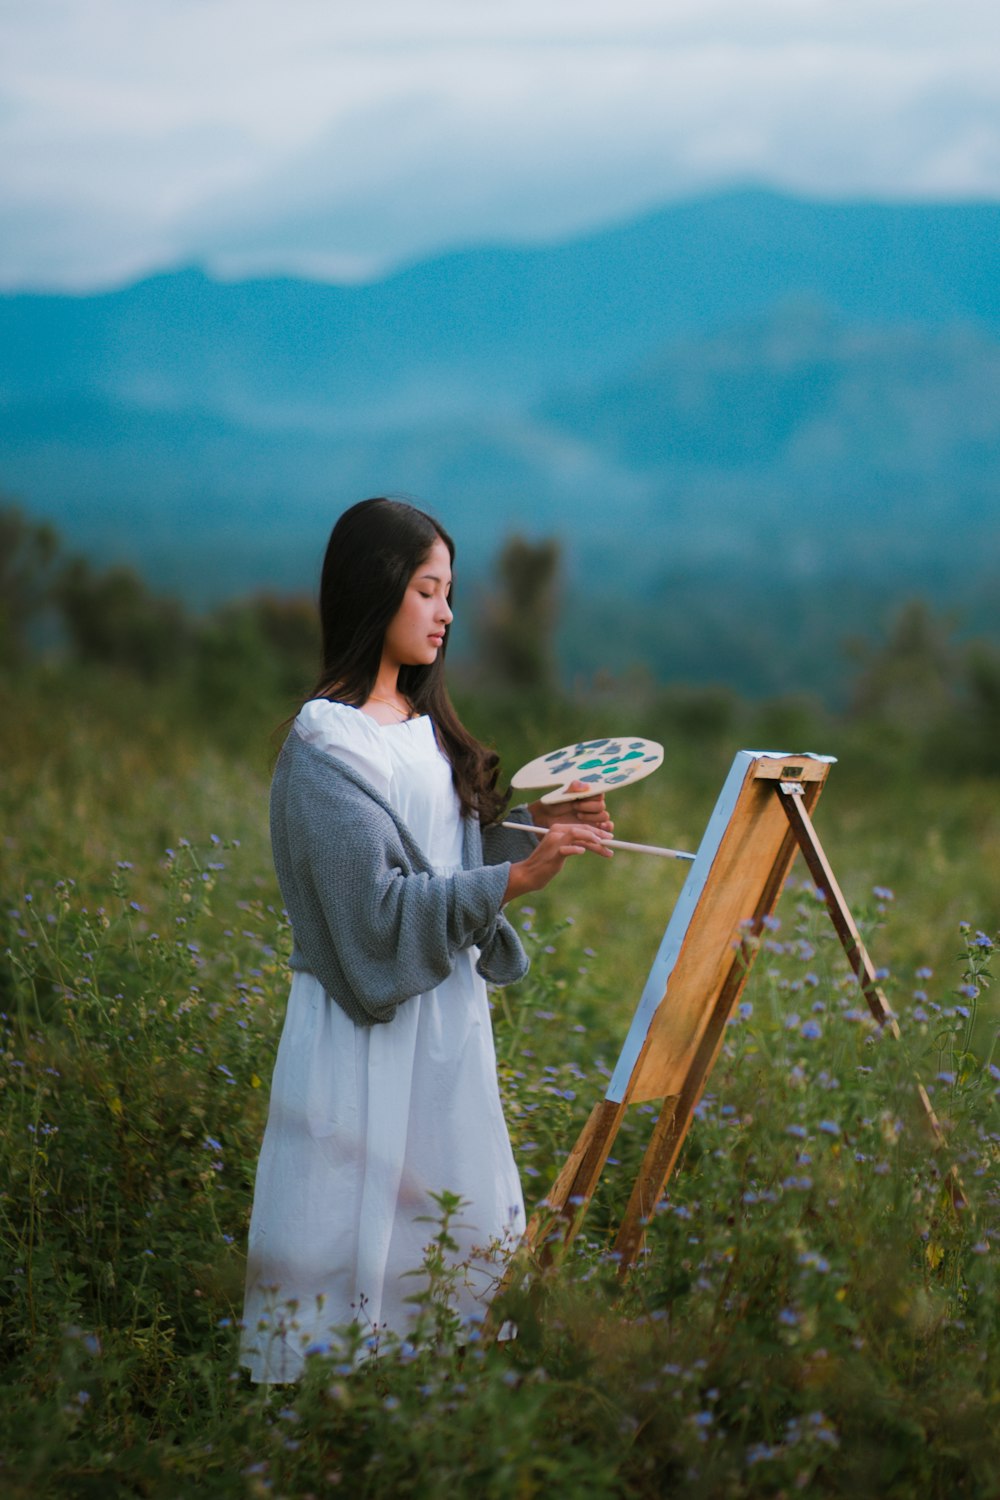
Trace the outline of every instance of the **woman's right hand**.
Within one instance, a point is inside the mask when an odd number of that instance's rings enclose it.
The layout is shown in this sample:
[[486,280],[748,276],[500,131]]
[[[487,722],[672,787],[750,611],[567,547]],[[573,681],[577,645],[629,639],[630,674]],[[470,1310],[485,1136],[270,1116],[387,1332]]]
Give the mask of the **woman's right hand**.
[[557,823],[540,838],[536,847],[526,859],[512,864],[503,904],[529,893],[542,889],[560,872],[569,857],[594,852],[606,858],[613,858],[613,851],[606,846],[611,835],[589,826],[564,823]]

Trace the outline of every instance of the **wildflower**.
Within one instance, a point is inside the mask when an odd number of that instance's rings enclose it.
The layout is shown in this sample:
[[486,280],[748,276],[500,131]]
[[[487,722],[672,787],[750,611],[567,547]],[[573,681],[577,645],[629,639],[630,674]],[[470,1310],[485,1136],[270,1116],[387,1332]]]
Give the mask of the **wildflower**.
[[799,1322],[798,1314],[792,1308],[783,1308],[778,1315],[778,1321],[781,1325],[789,1327],[797,1327]]
[[879,901],[890,902],[894,900],[894,893],[890,888],[882,886],[874,886],[873,893]]
[[985,951],[991,951],[994,945],[992,940],[984,931],[977,931],[975,938],[973,941],[973,946],[983,949]]
[[759,1443],[751,1445],[747,1450],[746,1457],[747,1466],[751,1467],[761,1462],[767,1461],[775,1457],[778,1451],[766,1443]]
[[836,1136],[840,1134],[840,1128],[837,1122],[830,1120],[821,1120],[818,1127],[821,1132],[832,1136]]
[[933,977],[933,970],[926,966],[922,966],[915,971],[915,977],[919,980],[927,980]]
[[818,1022],[810,1020],[802,1026],[800,1034],[805,1040],[818,1040],[822,1035],[822,1028]]
[[967,983],[959,986],[959,994],[965,998],[972,999],[978,998],[980,992],[978,986],[971,983]]
[[793,1124],[786,1127],[786,1134],[801,1139],[806,1139],[808,1133],[805,1127],[800,1124]]

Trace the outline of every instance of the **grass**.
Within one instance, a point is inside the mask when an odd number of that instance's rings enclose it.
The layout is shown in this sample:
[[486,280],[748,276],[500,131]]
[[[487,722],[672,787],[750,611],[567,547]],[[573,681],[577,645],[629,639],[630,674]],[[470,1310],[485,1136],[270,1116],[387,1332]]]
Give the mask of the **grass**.
[[[797,870],[766,940],[636,1275],[622,1284],[608,1247],[656,1111],[651,1104],[630,1110],[582,1231],[563,1261],[510,1295],[518,1339],[492,1347],[450,1312],[455,1271],[439,1253],[462,1206],[445,1197],[428,1232],[430,1284],[418,1336],[354,1370],[317,1352],[297,1388],[254,1391],[234,1369],[247,1219],[287,981],[288,940],[265,841],[268,746],[196,730],[170,695],[97,674],[75,680],[23,677],[0,701],[3,836],[0,848],[2,1196],[0,1200],[0,1484],[9,1496],[477,1495],[521,1496],[995,1495],[1000,1487],[1000,1404],[997,1012],[988,986],[995,936],[1000,785],[888,768],[874,747],[831,726],[838,765],[815,820],[900,1016],[900,1045],[872,1025],[814,892]],[[493,997],[498,1060],[511,1134],[529,1200],[541,1197],[605,1082],[684,870],[622,855],[609,867],[582,862],[518,916],[534,965],[525,983]],[[666,770],[620,797],[621,835],[694,847],[737,743],[707,735],[699,752],[669,741]],[[915,1103],[914,1070],[925,1080],[947,1133],[945,1153],[932,1149]],[[956,1215],[943,1185],[949,1163],[957,1162],[971,1206]],[[506,764],[518,764],[527,730],[502,714]]]

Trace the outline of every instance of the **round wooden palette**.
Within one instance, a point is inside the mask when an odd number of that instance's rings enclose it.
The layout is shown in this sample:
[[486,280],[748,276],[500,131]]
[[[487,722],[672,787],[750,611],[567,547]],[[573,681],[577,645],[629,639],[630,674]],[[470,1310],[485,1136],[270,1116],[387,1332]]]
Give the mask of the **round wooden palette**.
[[[608,791],[641,779],[655,771],[662,763],[664,754],[662,745],[652,741],[627,737],[617,737],[591,740],[564,747],[537,758],[518,770],[510,782],[513,788],[535,788],[555,785],[553,790],[544,794],[540,800],[547,803],[581,799],[597,792]],[[564,789],[575,780],[587,783],[587,790],[569,793]]]

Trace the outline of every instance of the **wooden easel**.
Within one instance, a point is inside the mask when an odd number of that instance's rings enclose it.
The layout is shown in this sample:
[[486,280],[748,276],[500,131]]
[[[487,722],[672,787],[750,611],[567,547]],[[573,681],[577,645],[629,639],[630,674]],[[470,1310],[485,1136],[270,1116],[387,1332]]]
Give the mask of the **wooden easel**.
[[[874,1019],[898,1038],[900,1032],[876,979],[874,970],[810,818],[834,761],[832,757],[742,751],[737,754],[671,918],[604,1097],[593,1110],[541,1208],[527,1226],[524,1248],[548,1259],[577,1232],[629,1104],[664,1099],[615,1242],[622,1276],[637,1262],[646,1223],[662,1197],[751,968],[765,921],[773,912],[796,853],[801,850]],[[917,1083],[918,1095],[934,1136],[940,1141],[941,1131],[925,1089]],[[964,1202],[955,1174],[949,1183],[955,1204]]]

